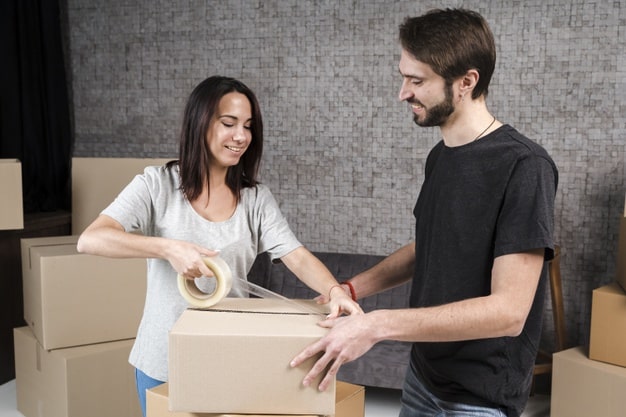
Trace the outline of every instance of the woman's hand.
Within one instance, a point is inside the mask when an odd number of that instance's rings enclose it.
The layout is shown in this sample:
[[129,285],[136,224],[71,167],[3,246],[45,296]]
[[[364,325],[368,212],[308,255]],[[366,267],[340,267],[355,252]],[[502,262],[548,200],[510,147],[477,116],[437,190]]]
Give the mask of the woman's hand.
[[189,242],[177,240],[171,240],[168,243],[166,258],[170,263],[177,273],[189,279],[201,277],[212,277],[214,274],[204,261],[204,258],[218,255],[220,251],[208,249],[198,245]]
[[358,303],[352,300],[350,294],[345,291],[343,285],[337,284],[338,285],[333,285],[329,291],[328,297],[322,294],[314,299],[320,304],[324,304],[328,302],[330,306],[330,313],[327,318],[334,318],[339,316],[342,314],[363,314],[363,311]]

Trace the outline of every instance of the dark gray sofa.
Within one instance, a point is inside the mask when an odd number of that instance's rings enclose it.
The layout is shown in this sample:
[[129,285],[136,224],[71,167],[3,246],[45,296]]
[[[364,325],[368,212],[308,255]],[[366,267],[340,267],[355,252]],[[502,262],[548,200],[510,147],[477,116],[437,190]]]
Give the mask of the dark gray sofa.
[[[401,389],[409,359],[410,343],[391,341],[384,341],[377,344],[362,357],[341,367],[338,376],[339,380],[366,386]],[[317,295],[299,280],[281,263],[272,263],[266,254],[261,254],[257,258],[248,276],[249,281],[260,285],[275,292],[294,299],[311,299]],[[379,262],[384,257],[375,255],[314,252],[340,282],[349,278]],[[407,307],[411,287],[407,284],[358,301],[365,312],[377,309],[394,309]]]

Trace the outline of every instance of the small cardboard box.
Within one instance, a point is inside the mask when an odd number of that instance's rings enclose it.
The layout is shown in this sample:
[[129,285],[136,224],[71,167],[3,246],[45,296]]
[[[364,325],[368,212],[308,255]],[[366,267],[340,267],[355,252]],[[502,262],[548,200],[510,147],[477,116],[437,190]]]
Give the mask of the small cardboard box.
[[23,229],[23,205],[22,186],[21,161],[14,159],[0,159],[0,230],[12,230]]
[[170,410],[201,413],[268,414],[335,414],[335,381],[323,393],[317,389],[321,376],[309,387],[304,387],[301,382],[319,356],[310,359],[295,369],[288,364],[300,351],[323,336],[328,330],[316,325],[324,316],[305,313],[280,300],[264,299],[241,299],[225,298],[211,310],[186,310],[172,328],[169,335],[169,380]]
[[14,328],[17,410],[27,417],[142,417],[134,379],[134,369],[127,361],[133,342],[129,340],[47,351],[37,341],[29,327]]
[[616,282],[608,285],[595,289],[592,296],[592,305],[590,339],[590,359],[596,360],[620,366],[626,367],[626,292]]
[[107,207],[136,175],[143,173],[145,166],[160,166],[173,159],[151,158],[72,158],[72,234],[79,235],[98,216],[103,209]]
[[[221,414],[199,413],[177,412],[169,412],[168,407],[169,400],[168,393],[168,384],[165,383],[147,391],[146,399],[147,413],[147,417],[294,417],[294,415],[271,415],[265,414],[261,415],[239,414]],[[340,381],[336,381],[335,413],[334,417],[364,417],[365,397],[365,387]],[[296,417],[320,417],[317,415],[299,415]],[[274,401],[281,401],[280,397]]]
[[621,285],[622,289],[626,290],[626,210],[624,214],[620,221],[620,226],[618,247],[617,258],[617,282]]
[[553,357],[553,366],[550,417],[587,417],[591,416],[614,417],[623,417],[626,409],[626,368],[595,361],[588,358],[585,351],[582,347],[578,347],[555,353]]
[[134,338],[142,315],[146,290],[146,261],[142,259],[114,259],[78,253],[76,249],[77,235],[21,239],[24,305],[24,318],[45,350]]

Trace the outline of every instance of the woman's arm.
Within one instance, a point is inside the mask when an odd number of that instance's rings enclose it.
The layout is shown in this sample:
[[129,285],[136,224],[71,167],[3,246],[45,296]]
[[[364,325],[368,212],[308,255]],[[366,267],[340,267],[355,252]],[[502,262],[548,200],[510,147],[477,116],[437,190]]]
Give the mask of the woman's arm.
[[359,313],[363,313],[359,305],[350,298],[340,287],[338,283],[331,273],[322,262],[309,251],[305,247],[301,246],[281,258],[284,264],[304,283],[312,289],[326,296],[330,301],[331,312],[330,317],[335,317],[343,312],[351,314]]
[[215,256],[217,252],[189,242],[158,237],[152,237],[139,234],[126,232],[121,224],[109,216],[101,215],[80,234],[76,249],[82,253],[118,258],[159,258],[168,260],[176,272],[190,278],[213,275],[212,271],[207,267],[202,258],[208,256]]

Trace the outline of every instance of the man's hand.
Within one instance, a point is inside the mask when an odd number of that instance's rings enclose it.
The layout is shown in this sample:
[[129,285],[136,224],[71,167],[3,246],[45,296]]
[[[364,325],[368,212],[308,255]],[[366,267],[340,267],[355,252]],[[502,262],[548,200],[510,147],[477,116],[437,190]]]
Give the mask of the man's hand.
[[310,345],[297,355],[290,363],[290,367],[297,367],[306,360],[322,352],[323,354],[304,378],[303,385],[307,386],[326,369],[328,370],[317,388],[321,391],[325,391],[342,364],[355,360],[367,352],[377,341],[377,333],[373,325],[372,313],[367,314],[358,314],[326,319],[318,324],[331,330],[318,341]]

